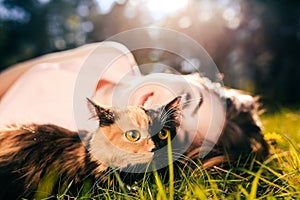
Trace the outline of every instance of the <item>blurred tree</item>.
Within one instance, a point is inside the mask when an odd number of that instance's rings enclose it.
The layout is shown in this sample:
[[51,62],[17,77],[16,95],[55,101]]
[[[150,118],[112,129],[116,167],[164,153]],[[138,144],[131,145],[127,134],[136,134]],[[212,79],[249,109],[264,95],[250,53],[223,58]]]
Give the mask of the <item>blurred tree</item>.
[[[268,64],[269,66],[268,71],[257,69],[258,76],[255,80],[258,91],[267,97],[267,101],[271,104],[277,102],[287,105],[288,104],[300,104],[299,79],[300,81],[300,55],[299,51],[300,47],[300,1],[295,0],[291,1],[277,0],[279,1],[264,0],[266,1],[261,1],[267,6],[268,12],[264,12],[263,18],[263,28],[266,34],[267,44],[266,44],[272,53],[272,58]],[[265,62],[263,58],[261,62]]]
[[1,47],[0,51],[1,61],[1,67],[3,67],[34,56],[40,54],[47,52],[45,51],[48,42],[47,31],[45,27],[46,22],[45,13],[45,8],[41,6],[37,8],[37,2],[33,1],[3,1],[0,3],[1,9],[1,21],[0,25],[1,29],[1,38],[0,43]]
[[90,41],[87,34],[93,30],[93,24],[88,19],[92,13],[90,9],[95,6],[93,0],[65,0],[57,2],[58,1],[44,0],[28,0],[24,1],[12,0],[2,0],[0,4],[0,69],[3,69],[11,64],[51,52],[73,48],[77,46],[82,45]]

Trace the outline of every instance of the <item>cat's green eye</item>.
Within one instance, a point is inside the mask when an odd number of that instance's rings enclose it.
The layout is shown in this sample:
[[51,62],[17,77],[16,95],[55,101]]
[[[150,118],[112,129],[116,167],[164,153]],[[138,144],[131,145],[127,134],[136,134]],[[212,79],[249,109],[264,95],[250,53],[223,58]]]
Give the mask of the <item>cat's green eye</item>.
[[158,137],[162,140],[168,139],[167,138],[170,134],[170,130],[166,129],[162,129],[158,134]]
[[129,140],[133,142],[138,141],[141,137],[141,135],[139,131],[135,130],[130,130],[125,132],[125,137]]

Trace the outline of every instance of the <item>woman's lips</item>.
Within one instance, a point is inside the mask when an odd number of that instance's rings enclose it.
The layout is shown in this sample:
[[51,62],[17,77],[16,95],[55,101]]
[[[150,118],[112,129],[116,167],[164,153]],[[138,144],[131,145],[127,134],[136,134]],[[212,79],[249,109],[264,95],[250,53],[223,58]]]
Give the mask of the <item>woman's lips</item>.
[[149,109],[152,104],[154,93],[155,92],[150,92],[152,93],[147,93],[143,95],[139,98],[138,105],[142,106],[147,109],[148,107]]

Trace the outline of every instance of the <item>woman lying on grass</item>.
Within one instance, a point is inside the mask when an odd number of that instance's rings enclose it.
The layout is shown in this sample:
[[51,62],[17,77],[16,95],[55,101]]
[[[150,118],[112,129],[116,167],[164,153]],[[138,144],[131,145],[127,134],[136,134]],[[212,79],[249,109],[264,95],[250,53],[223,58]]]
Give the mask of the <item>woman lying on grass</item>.
[[[22,130],[26,129],[30,133],[40,132],[33,128],[28,128],[25,124],[50,124],[60,127],[53,132],[61,128],[71,132],[83,130],[88,132],[95,129],[95,123],[88,120],[90,112],[86,108],[86,97],[91,98],[102,105],[116,107],[124,107],[130,105],[142,107],[147,114],[152,109],[161,107],[180,95],[180,124],[176,129],[176,133],[171,139],[172,154],[173,160],[180,162],[191,160],[200,159],[204,167],[211,167],[226,163],[233,163],[237,162],[243,164],[252,156],[261,162],[268,156],[268,146],[263,137],[258,116],[258,104],[255,98],[240,91],[223,87],[198,74],[180,75],[161,73],[146,75],[141,75],[132,56],[124,46],[110,41],[98,44],[93,44],[73,50],[50,55],[20,64],[0,74],[0,126],[2,130],[12,124],[17,124]],[[114,115],[106,116],[112,111],[105,111],[105,116],[109,119],[119,118]],[[153,136],[159,135],[162,129],[166,133],[163,123],[161,129],[157,130]],[[169,168],[164,162],[159,168]],[[132,132],[130,138],[137,136],[137,132]],[[1,179],[3,185],[12,183]],[[5,149],[4,145],[11,145],[4,142],[1,147]],[[72,165],[67,165],[71,168],[66,170],[72,170]],[[114,163],[110,159],[107,163]],[[169,149],[168,145],[162,145]],[[104,154],[102,159],[106,159]]]

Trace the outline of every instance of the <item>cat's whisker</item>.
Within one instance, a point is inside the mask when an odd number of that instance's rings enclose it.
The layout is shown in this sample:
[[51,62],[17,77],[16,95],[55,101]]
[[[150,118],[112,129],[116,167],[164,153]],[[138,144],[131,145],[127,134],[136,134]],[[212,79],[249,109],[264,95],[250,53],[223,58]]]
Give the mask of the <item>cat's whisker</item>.
[[167,124],[172,122],[176,122],[177,121],[173,119],[169,119],[165,121],[165,127],[170,128],[172,128],[167,125]]
[[186,105],[192,102],[197,101],[201,101],[204,99],[201,97],[197,98],[196,98],[185,100],[186,101],[181,101],[179,105],[181,106]]
[[197,167],[198,165],[194,160],[187,156],[183,154],[175,152],[173,152],[174,155],[178,155],[179,156],[177,160],[178,161],[179,161],[183,164],[191,163],[195,165]]
[[173,114],[177,113],[176,112],[176,110],[174,109],[169,109],[169,111],[168,109],[166,113],[165,111],[166,118],[167,118]]
[[[177,159],[181,158],[185,160],[186,161],[190,161],[193,159],[191,158],[190,157],[183,154],[184,151],[185,153],[185,149],[183,148],[178,148],[175,146],[173,147],[172,148],[172,153],[173,157],[176,157]],[[155,155],[157,156],[155,157],[160,158],[167,158],[168,156],[168,154],[166,153],[160,153]]]
[[163,121],[161,122],[165,122],[172,113],[175,112],[174,109],[170,109],[166,111],[164,106],[163,109],[160,111],[159,116],[159,118]]
[[90,191],[90,193],[93,193],[91,194],[95,193],[95,191],[99,183],[104,182],[107,177],[112,174],[121,169],[118,167],[111,167],[111,169],[110,167],[108,171],[107,171],[98,178],[93,185]]
[[171,117],[169,116],[163,116],[165,117],[161,119],[161,129],[163,127],[167,128],[171,128],[171,125],[167,125],[174,122],[176,123],[176,120],[172,119],[168,119]]

